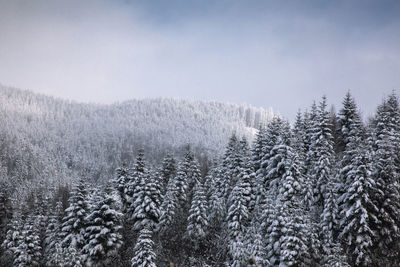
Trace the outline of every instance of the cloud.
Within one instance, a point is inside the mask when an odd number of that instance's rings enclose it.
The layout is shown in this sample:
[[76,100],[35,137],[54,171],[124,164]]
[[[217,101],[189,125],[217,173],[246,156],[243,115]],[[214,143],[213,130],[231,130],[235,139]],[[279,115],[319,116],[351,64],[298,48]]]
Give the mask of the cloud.
[[134,98],[157,97],[176,97],[249,103],[259,106],[272,106],[286,116],[292,118],[299,107],[307,107],[313,99],[318,99],[325,93],[333,103],[339,104],[346,91],[350,88],[368,115],[384,94],[400,87],[400,41],[398,35],[399,21],[396,16],[391,15],[398,7],[378,9],[368,1],[367,11],[341,1],[337,6],[319,1],[280,2],[210,1],[205,5],[189,1],[172,1],[169,6],[165,2],[81,1],[0,1],[0,81],[5,84],[36,90],[43,93],[89,102],[103,102],[108,103]]

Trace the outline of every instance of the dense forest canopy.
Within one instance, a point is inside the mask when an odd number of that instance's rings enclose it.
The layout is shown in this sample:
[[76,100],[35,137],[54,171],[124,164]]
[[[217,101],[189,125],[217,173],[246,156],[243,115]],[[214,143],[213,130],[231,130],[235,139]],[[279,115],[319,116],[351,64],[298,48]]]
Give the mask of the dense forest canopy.
[[[1,266],[235,266],[400,266],[400,110],[398,97],[394,93],[383,99],[372,118],[364,122],[354,98],[348,92],[337,112],[327,107],[326,97],[312,104],[309,110],[299,113],[293,124],[262,109],[242,106],[163,99],[134,101],[109,106],[76,104],[9,88],[1,88],[1,189],[0,196]],[[261,127],[253,139],[250,129]]]

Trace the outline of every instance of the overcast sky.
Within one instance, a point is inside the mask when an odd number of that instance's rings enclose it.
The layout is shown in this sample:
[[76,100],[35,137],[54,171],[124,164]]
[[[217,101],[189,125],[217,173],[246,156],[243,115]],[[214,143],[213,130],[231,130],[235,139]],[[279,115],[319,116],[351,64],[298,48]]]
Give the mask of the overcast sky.
[[79,101],[109,103],[135,98],[156,97],[172,97],[240,103],[248,103],[256,106],[271,107],[292,120],[298,108],[307,108],[314,99],[319,100],[322,95],[327,95],[329,102],[339,106],[346,91],[350,90],[357,100],[365,115],[371,114],[379,102],[394,89],[399,93],[400,85],[400,1],[365,0],[355,1],[348,0],[338,1],[258,1],[218,0],[146,1],[16,0],[0,0],[0,83]]

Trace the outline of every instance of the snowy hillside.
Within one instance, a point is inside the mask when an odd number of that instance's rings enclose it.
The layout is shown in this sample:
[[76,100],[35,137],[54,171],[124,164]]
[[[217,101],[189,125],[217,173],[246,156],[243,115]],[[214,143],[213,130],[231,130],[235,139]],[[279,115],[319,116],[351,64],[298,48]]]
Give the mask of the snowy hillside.
[[[123,163],[130,164],[139,148],[144,148],[147,158],[151,161],[161,159],[168,150],[179,155],[185,145],[190,144],[197,155],[214,157],[220,155],[230,135],[234,132],[239,136],[244,136],[251,141],[259,125],[264,124],[272,117],[272,111],[243,105],[169,99],[156,99],[134,100],[111,105],[83,104],[67,101],[12,88],[0,87],[0,133],[2,137],[1,164],[7,166],[9,172],[23,173],[28,177],[43,177],[42,173],[66,172],[64,176],[72,174],[84,175],[89,178],[103,178],[112,174],[116,167]],[[29,162],[33,167],[29,170],[20,170],[17,161]]]

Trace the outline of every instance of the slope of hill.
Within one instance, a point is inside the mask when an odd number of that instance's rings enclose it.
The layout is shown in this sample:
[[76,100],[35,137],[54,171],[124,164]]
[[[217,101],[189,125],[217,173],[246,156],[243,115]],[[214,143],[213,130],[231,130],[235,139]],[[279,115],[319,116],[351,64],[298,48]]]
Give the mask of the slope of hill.
[[74,176],[98,179],[108,178],[117,166],[123,163],[130,164],[138,148],[144,148],[147,158],[154,163],[169,151],[179,155],[185,145],[190,144],[196,155],[214,157],[220,155],[233,131],[239,136],[244,136],[251,141],[258,126],[267,122],[273,115],[271,110],[244,105],[171,99],[156,99],[134,100],[109,105],[85,104],[67,101],[22,90],[0,86],[0,151],[1,177],[10,177],[27,180],[35,178],[64,180]]

